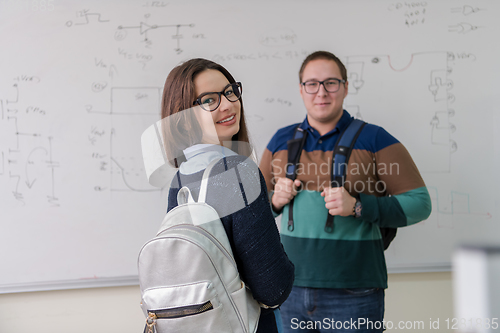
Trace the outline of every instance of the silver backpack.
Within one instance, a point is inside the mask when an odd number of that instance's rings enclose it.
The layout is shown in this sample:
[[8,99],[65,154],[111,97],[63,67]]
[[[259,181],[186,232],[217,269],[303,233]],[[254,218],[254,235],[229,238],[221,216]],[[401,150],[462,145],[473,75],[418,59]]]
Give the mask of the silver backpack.
[[191,332],[237,332],[252,333],[256,331],[260,314],[260,306],[240,278],[227,235],[218,214],[214,208],[205,203],[209,174],[217,159],[207,167],[203,175],[198,202],[194,201],[190,191],[187,187],[180,188],[177,198],[179,205],[167,213],[156,236],[145,244],[139,253],[138,264],[139,279],[142,298],[141,306],[147,318],[145,332],[151,333],[176,332],[186,333]]

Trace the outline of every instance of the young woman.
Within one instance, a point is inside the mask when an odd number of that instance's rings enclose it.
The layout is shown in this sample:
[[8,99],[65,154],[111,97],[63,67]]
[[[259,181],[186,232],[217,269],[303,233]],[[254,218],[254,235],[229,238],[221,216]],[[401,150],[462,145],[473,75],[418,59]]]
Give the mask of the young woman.
[[[203,59],[192,59],[174,68],[167,77],[164,89],[162,103],[162,119],[169,119],[162,128],[167,157],[172,165],[179,168],[169,190],[168,211],[177,206],[177,193],[182,186],[189,187],[196,201],[203,172],[209,163],[216,159],[218,160],[211,172],[208,184],[207,202],[218,212],[228,237],[241,278],[249,288],[257,301],[270,307],[277,307],[285,301],[291,290],[294,277],[294,267],[284,252],[270,206],[265,181],[256,164],[249,157],[252,152],[249,142],[241,96],[241,86],[224,67],[211,61]],[[262,309],[257,332],[278,332],[282,330],[279,309]]]

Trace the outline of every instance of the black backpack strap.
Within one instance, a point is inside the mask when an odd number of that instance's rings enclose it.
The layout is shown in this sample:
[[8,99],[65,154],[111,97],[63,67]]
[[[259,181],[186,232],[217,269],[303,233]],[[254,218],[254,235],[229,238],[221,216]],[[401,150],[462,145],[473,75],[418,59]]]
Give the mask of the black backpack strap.
[[342,187],[345,182],[348,161],[355,143],[366,123],[358,119],[354,119],[340,135],[334,148],[332,161],[331,184],[332,187]]
[[[300,125],[295,129],[294,135],[292,139],[287,141],[288,156],[288,160],[286,172],[286,178],[291,179],[293,182],[296,178],[297,174],[297,167],[299,162],[303,147],[305,143],[307,136],[307,131],[303,130]],[[293,197],[289,204],[289,218],[287,228],[290,232],[294,230],[293,215],[293,205],[294,199]]]
[[307,137],[307,131],[306,131],[299,127],[297,127],[294,133],[293,139],[287,141],[288,157],[288,161],[286,173],[286,177],[292,180],[296,180],[297,169],[297,165],[300,159],[301,154],[305,141]]
[[[347,164],[351,154],[353,147],[363,128],[367,124],[363,121],[355,118],[340,134],[333,150],[331,180],[331,187],[340,187],[344,186],[347,169]],[[333,215],[328,214],[325,226],[325,231],[329,233],[333,233]]]

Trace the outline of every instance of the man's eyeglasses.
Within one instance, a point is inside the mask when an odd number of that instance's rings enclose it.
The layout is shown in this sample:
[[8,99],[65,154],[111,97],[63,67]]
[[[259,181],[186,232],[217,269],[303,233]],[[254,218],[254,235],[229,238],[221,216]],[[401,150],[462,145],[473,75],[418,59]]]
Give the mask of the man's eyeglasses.
[[320,85],[324,85],[323,86],[327,92],[333,93],[337,92],[340,88],[340,84],[345,84],[346,80],[334,79],[336,78],[333,78],[322,81],[317,81],[313,80],[300,83],[303,85],[305,92],[311,94],[315,94],[319,91],[320,87]]
[[236,82],[227,85],[221,92],[209,92],[201,94],[194,102],[193,105],[199,105],[205,110],[211,112],[216,110],[219,106],[221,102],[221,95],[223,95],[227,100],[231,102],[235,102],[241,98],[242,87],[241,82]]

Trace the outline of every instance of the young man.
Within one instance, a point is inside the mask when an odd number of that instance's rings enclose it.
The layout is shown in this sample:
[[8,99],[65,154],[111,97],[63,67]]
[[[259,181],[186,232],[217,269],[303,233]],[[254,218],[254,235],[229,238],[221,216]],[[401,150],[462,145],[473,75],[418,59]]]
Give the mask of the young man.
[[[348,163],[346,180],[343,187],[332,188],[330,183],[333,149],[340,133],[354,120],[343,108],[343,102],[348,92],[346,68],[336,56],[328,52],[320,51],[307,56],[299,72],[300,93],[307,111],[307,116],[301,124],[294,124],[278,130],[266,148],[260,166],[270,192],[273,211],[276,216],[283,213],[281,231],[282,242],[289,257],[295,266],[295,280],[292,292],[281,308],[285,332],[318,332],[350,330],[372,332],[381,332],[384,313],[384,290],[387,286],[387,273],[380,227],[403,227],[426,219],[431,214],[431,202],[428,192],[416,166],[404,146],[381,127],[370,124],[365,125],[355,143]],[[292,139],[298,126],[308,133],[301,153],[295,182],[285,177],[288,160],[287,141]],[[289,224],[289,204],[293,197],[293,228]],[[325,226],[328,214],[334,216],[331,228]]]

